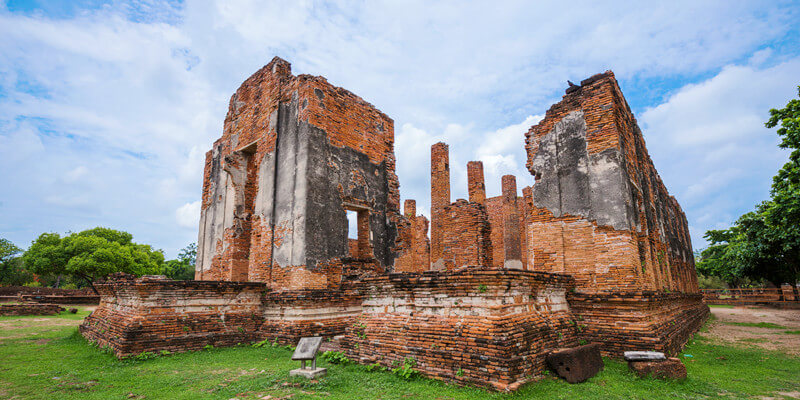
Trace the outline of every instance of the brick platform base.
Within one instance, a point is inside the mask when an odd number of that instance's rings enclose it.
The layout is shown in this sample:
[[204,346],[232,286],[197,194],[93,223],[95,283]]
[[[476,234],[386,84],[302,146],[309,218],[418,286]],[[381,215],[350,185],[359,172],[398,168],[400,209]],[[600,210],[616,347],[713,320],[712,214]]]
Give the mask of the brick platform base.
[[149,278],[127,279],[96,285],[103,296],[98,309],[81,324],[80,331],[89,340],[111,348],[119,358],[144,352],[197,350],[207,345],[228,346],[267,339],[293,345],[301,336],[342,336],[339,344],[348,357],[362,363],[393,367],[413,358],[416,370],[427,377],[509,391],[543,374],[546,355],[553,349],[575,347],[581,339],[602,344],[603,354],[617,357],[627,350],[654,350],[672,354],[678,352],[691,334],[698,330],[710,311],[698,295],[647,292],[602,294],[573,293],[575,282],[570,276],[522,270],[467,268],[450,271],[430,271],[422,273],[394,273],[346,281],[339,287],[328,290],[268,291],[263,283],[180,281]]
[[652,292],[627,292],[627,293],[593,294],[570,293],[569,302],[581,329],[580,338],[588,341],[602,343],[602,354],[616,358],[621,358],[624,351],[657,351],[672,355],[679,351],[693,333],[697,332],[708,317],[709,309],[702,301],[702,294],[692,294]]
[[468,269],[444,272],[428,272],[417,274],[396,274],[366,279],[360,286],[364,296],[363,313],[348,329],[342,345],[348,357],[367,364],[376,362],[387,367],[402,365],[406,359],[415,359],[415,369],[428,377],[489,387],[500,390],[513,389],[544,372],[546,354],[550,349],[575,346],[578,342],[576,327],[566,301],[566,292],[575,284],[571,277],[560,275],[518,270],[496,270]]
[[268,293],[265,297],[264,304],[264,322],[259,331],[259,335],[270,340],[285,344],[296,345],[300,338],[306,336],[316,336],[331,337],[345,333],[345,328],[351,325],[356,317],[361,313],[361,297],[351,290],[305,290],[301,291],[281,291]]
[[153,280],[141,278],[136,280],[122,280],[96,285],[102,297],[99,307],[80,325],[80,331],[86,338],[102,347],[110,347],[118,357],[165,350],[175,352],[200,349],[207,345],[220,346],[230,346],[242,342],[250,342],[258,339],[257,331],[264,321],[262,310],[262,295],[266,286],[261,283]]
[[0,304],[0,316],[16,316],[39,315],[55,315],[65,310],[64,308],[54,304]]
[[24,301],[54,304],[99,304],[100,296],[96,295],[46,295],[24,294],[19,297]]

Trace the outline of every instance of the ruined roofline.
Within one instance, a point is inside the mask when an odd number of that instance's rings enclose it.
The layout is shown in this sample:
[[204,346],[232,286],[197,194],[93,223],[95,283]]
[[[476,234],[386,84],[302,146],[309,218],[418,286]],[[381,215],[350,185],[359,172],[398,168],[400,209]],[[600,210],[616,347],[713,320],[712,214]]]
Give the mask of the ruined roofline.
[[[657,183],[656,187],[664,187],[666,197],[670,198],[679,211],[685,215],[675,196],[669,192],[648,150],[642,129],[639,126],[637,119],[625,97],[613,71],[608,69],[607,71],[593,75],[581,81],[579,86],[572,84],[566,89],[561,101],[550,106],[546,112],[544,117],[539,123],[532,125],[524,135],[526,143],[526,148],[531,135],[535,134],[546,123],[554,119],[561,119],[556,117],[565,108],[572,110],[580,110],[587,99],[583,90],[593,87],[604,85],[610,85],[614,101],[624,105],[624,111],[628,112],[622,118],[630,118],[631,123],[635,130],[632,134],[642,141],[643,158],[649,161],[653,168],[654,175]],[[535,177],[530,157],[526,163],[526,169]],[[623,134],[617,126],[618,135]]]
[[251,85],[253,81],[263,77],[264,75],[273,74],[281,74],[286,78],[286,82],[296,79],[301,82],[310,81],[323,81],[335,91],[339,94],[350,97],[357,102],[374,109],[377,113],[393,122],[392,118],[378,108],[373,104],[365,100],[360,96],[345,88],[331,84],[324,76],[318,75],[306,74],[292,75],[291,63],[275,55],[272,60],[265,65],[242,82],[230,98],[228,112],[230,113],[237,95],[242,88]]

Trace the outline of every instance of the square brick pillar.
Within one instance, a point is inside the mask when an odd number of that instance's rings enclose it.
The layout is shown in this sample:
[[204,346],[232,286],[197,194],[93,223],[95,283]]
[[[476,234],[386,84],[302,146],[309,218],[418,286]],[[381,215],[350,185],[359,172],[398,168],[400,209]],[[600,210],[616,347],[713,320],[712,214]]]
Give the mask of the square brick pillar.
[[443,256],[443,230],[444,208],[450,204],[450,184],[449,161],[449,147],[446,143],[439,142],[431,146],[431,247],[431,269],[444,269]]
[[504,268],[511,269],[523,269],[522,259],[521,236],[517,203],[517,193],[515,176],[511,175],[506,175],[502,177],[503,218],[504,262]]
[[412,199],[406,199],[404,202],[404,216],[410,219],[416,217],[416,201]]
[[469,201],[479,203],[485,205],[486,196],[483,166],[482,161],[471,161],[467,163],[468,177],[468,185]]

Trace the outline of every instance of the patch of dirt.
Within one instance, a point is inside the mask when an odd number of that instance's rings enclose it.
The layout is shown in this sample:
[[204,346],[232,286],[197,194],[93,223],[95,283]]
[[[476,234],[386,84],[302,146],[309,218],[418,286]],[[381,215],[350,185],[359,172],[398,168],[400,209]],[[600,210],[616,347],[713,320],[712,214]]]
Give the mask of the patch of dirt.
[[[749,345],[771,350],[782,351],[800,357],[800,335],[784,333],[788,330],[800,330],[800,310],[794,309],[778,309],[751,307],[722,308],[712,307],[711,311],[717,320],[711,324],[709,336],[741,345]],[[784,329],[767,328],[733,325],[729,323],[761,323],[761,322],[777,324],[786,328]]]

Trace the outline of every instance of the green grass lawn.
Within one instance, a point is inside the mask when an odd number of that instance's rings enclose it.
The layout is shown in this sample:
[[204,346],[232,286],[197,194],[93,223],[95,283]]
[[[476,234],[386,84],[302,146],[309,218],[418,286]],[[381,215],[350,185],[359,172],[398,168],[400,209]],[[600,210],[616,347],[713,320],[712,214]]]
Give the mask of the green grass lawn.
[[[499,393],[473,388],[465,388],[423,378],[407,381],[389,372],[368,372],[366,367],[357,365],[332,365],[320,360],[320,366],[329,368],[328,376],[312,383],[299,378],[288,378],[288,371],[299,366],[290,360],[291,350],[283,347],[260,347],[244,346],[162,356],[145,360],[119,360],[87,343],[77,332],[75,326],[54,325],[85,317],[88,312],[82,311],[76,315],[70,314],[48,317],[3,317],[0,331],[0,398],[43,399],[124,399],[131,398],[164,399],[239,399],[278,398],[289,396],[293,399],[617,399],[754,398],[762,395],[779,397],[778,392],[800,391],[800,359],[747,346],[715,344],[700,334],[691,341],[681,356],[687,366],[689,378],[682,382],[670,382],[651,379],[640,379],[628,371],[624,362],[606,360],[605,370],[584,384],[570,385],[551,376],[523,387],[516,393]],[[34,327],[29,318],[48,318],[47,322]]]

